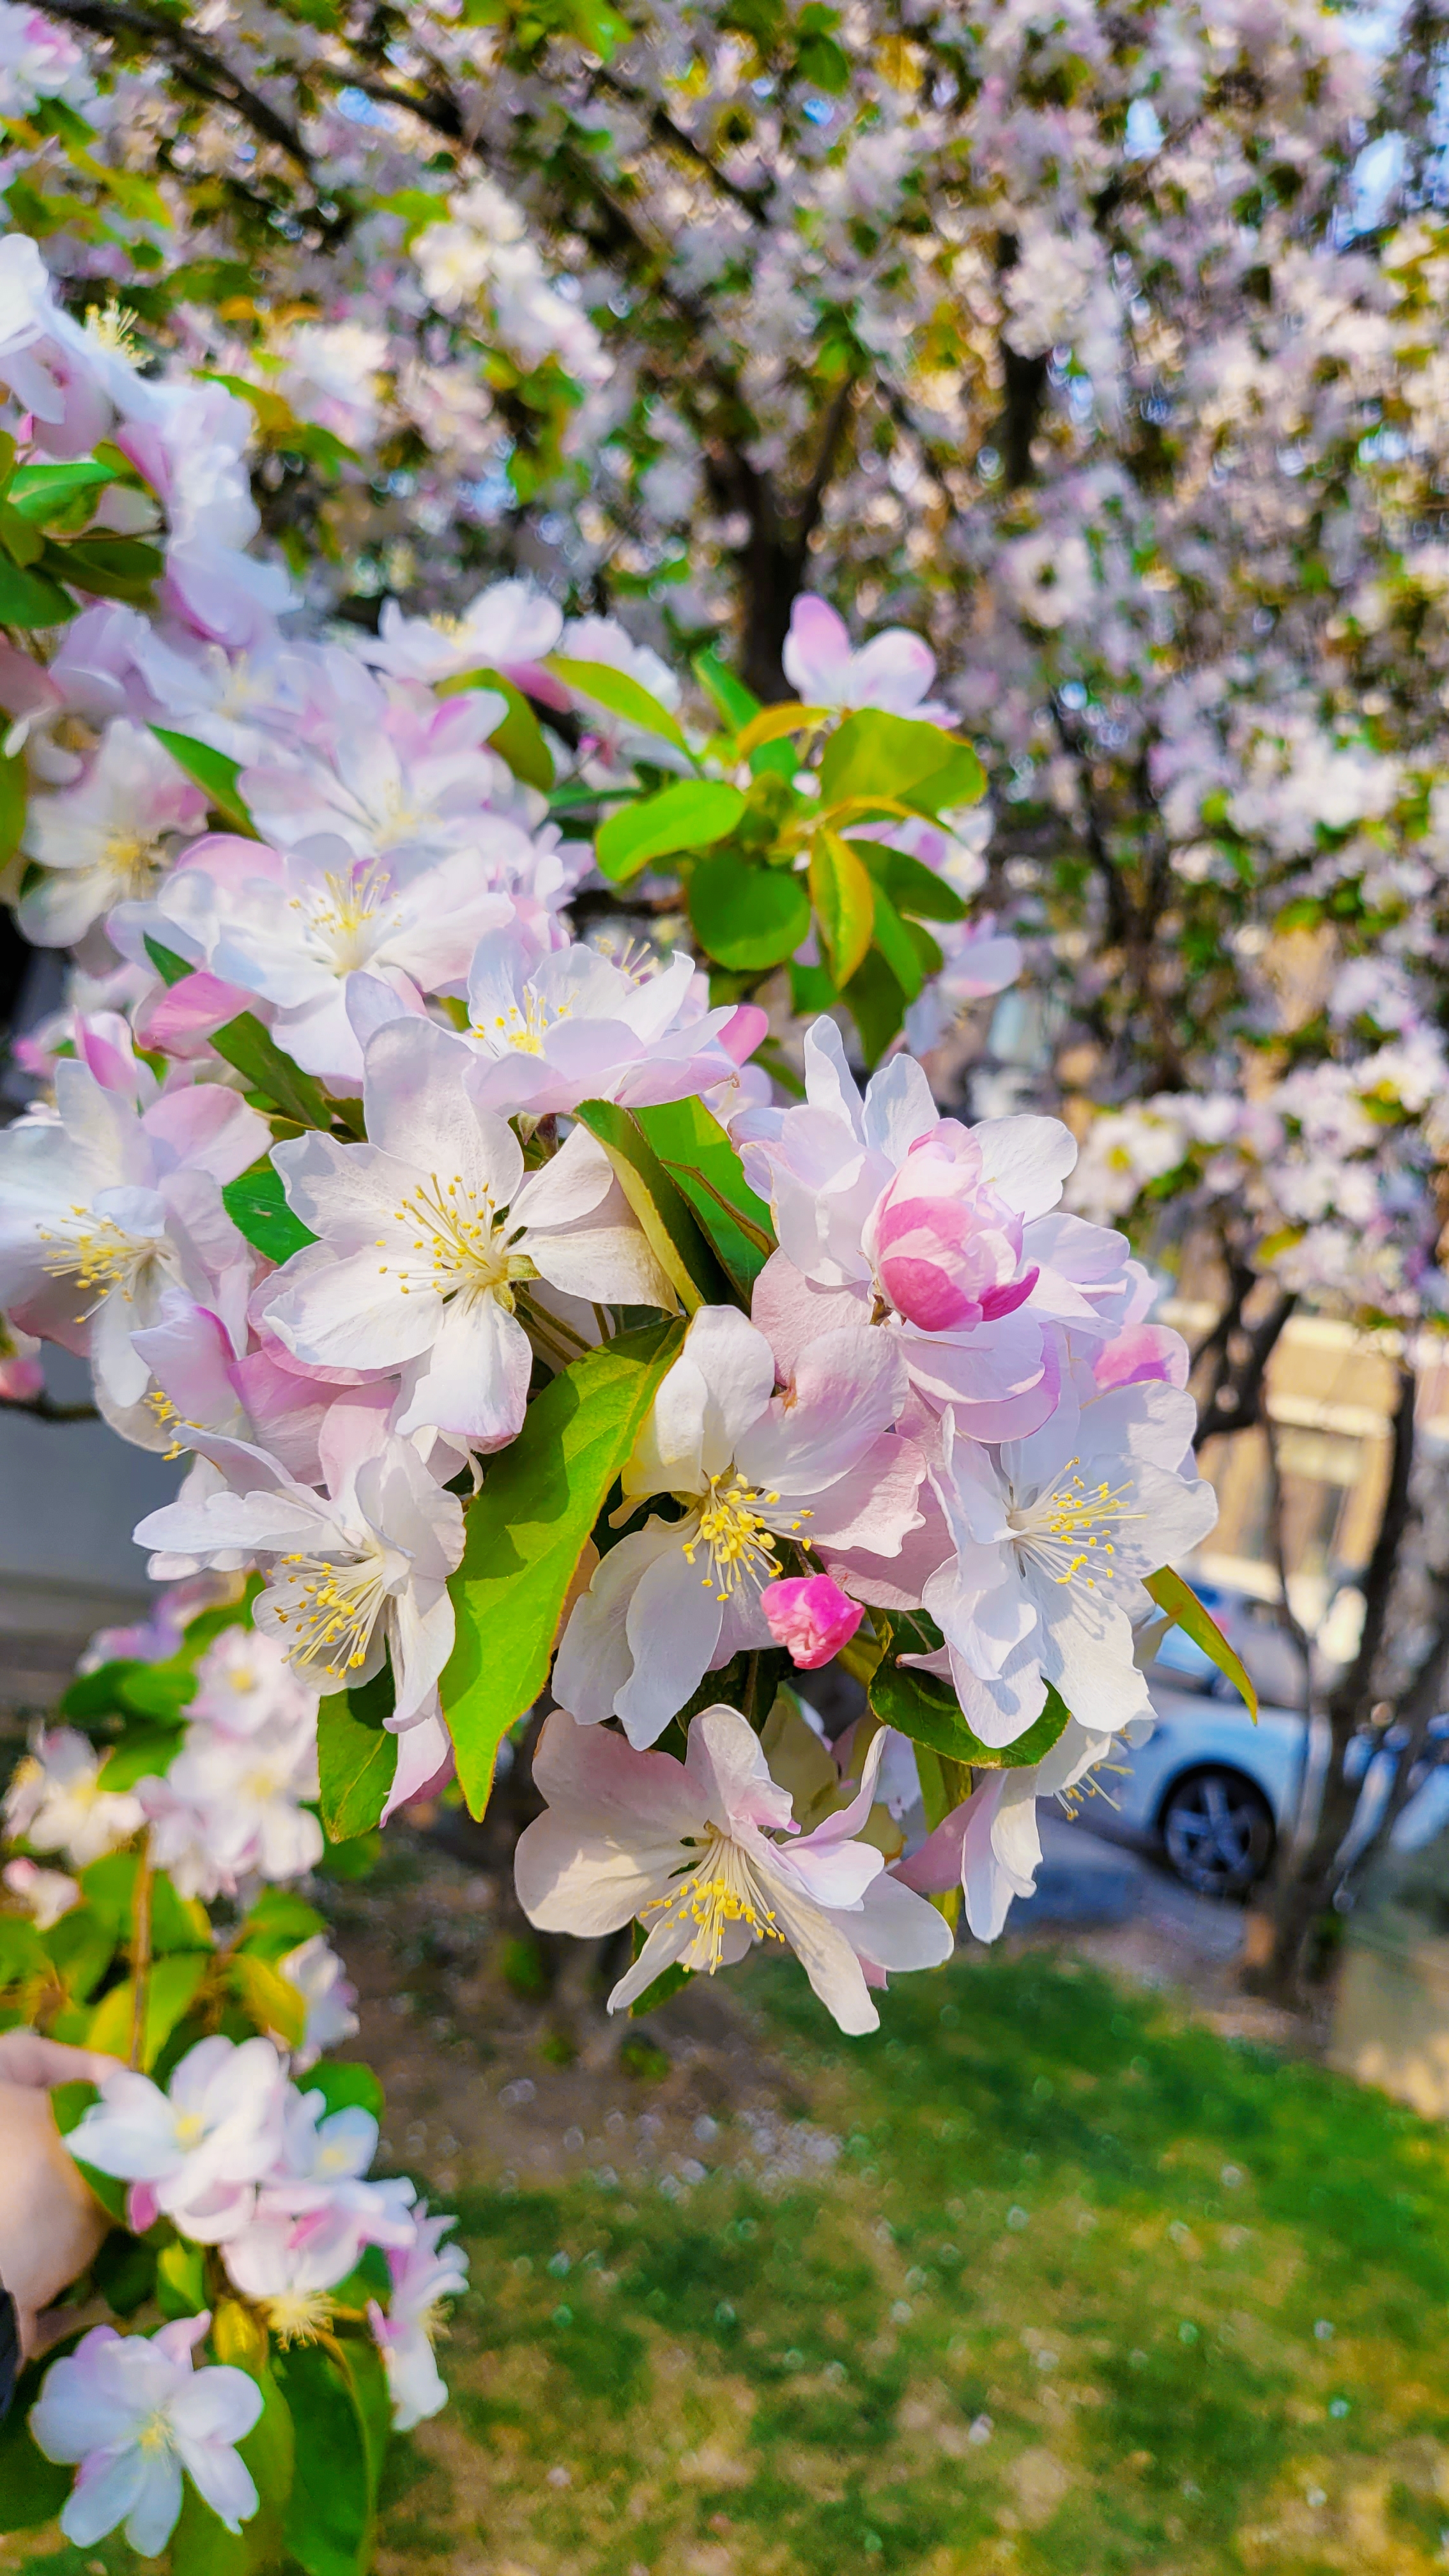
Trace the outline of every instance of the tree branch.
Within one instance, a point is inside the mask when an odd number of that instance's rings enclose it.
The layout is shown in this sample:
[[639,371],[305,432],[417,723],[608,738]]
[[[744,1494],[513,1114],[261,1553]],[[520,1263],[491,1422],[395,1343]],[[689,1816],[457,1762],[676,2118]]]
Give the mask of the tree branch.
[[35,1397],[22,1399],[0,1398],[0,1420],[8,1414],[26,1414],[42,1420],[60,1423],[97,1420],[101,1418],[96,1406],[89,1402],[59,1403],[43,1392]]
[[1329,1714],[1337,1730],[1340,1721],[1355,1722],[1370,1692],[1385,1635],[1394,1576],[1410,1510],[1410,1487],[1414,1448],[1416,1381],[1412,1368],[1401,1362],[1393,1422],[1389,1480],[1374,1546],[1362,1583],[1366,1609],[1357,1653],[1329,1699]]
[[1208,1439],[1249,1428],[1262,1421],[1262,1393],[1268,1362],[1298,1302],[1295,1292],[1280,1291],[1267,1315],[1246,1334],[1246,1347],[1242,1361],[1233,1367],[1226,1384],[1219,1382],[1199,1422],[1195,1445],[1201,1447]]
[[819,454],[797,512],[794,540],[802,565],[809,538],[818,523],[825,496],[836,471],[842,439],[850,419],[856,392],[856,380],[847,376],[834,398],[827,413]]
[[170,62],[182,87],[211,104],[224,104],[242,117],[260,137],[288,155],[310,180],[315,172],[312,158],[298,132],[220,56],[175,20],[134,4],[136,0],[40,0],[43,14],[105,38],[131,37],[149,46]]
[[722,172],[695,138],[675,122],[661,102],[650,100],[606,65],[601,65],[594,76],[595,86],[610,93],[647,118],[652,138],[662,147],[678,151],[723,195],[750,215],[757,223],[765,221],[775,192],[772,185],[751,189]]

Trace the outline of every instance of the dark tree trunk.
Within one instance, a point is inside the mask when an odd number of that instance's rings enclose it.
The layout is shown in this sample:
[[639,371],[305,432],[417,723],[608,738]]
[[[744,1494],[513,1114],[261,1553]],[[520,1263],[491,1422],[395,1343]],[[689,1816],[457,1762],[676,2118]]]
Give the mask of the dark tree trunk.
[[0,904],[0,1048],[9,1040],[17,1030],[20,1000],[33,953],[10,910]]
[[1006,400],[995,433],[1008,489],[1019,490],[1036,479],[1032,448],[1042,416],[1048,379],[1048,358],[1045,353],[1024,358],[1003,339],[1001,347]]
[[756,526],[739,558],[743,612],[741,639],[742,678],[765,705],[784,701],[794,694],[784,674],[782,655],[795,600],[801,589],[802,560],[798,549]]
[[1246,1975],[1253,1990],[1287,2004],[1301,1999],[1314,1931],[1332,1904],[1340,1883],[1339,1853],[1358,1806],[1361,1784],[1344,1778],[1344,1751],[1369,1706],[1377,1666],[1385,1641],[1391,1600],[1410,1513],[1410,1482],[1414,1450],[1416,1382],[1411,1368],[1401,1364],[1393,1423],[1390,1476],[1375,1544],[1363,1584],[1366,1611],[1358,1652],[1329,1699],[1327,1710],[1331,1744],[1322,1802],[1311,1839],[1295,1861],[1291,1856],[1274,1890],[1272,1947],[1266,1959]]

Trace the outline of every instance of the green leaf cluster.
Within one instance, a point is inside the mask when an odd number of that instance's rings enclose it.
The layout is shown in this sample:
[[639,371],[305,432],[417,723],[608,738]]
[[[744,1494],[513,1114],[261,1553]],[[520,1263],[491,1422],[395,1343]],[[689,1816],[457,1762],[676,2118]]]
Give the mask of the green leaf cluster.
[[[695,659],[695,675],[720,719],[720,729],[696,754],[672,713],[628,673],[555,657],[547,667],[588,705],[593,702],[634,730],[639,793],[615,800],[596,830],[596,861],[606,880],[624,886],[654,867],[680,880],[697,946],[714,967],[716,999],[738,998],[790,963],[794,1008],[808,1013],[846,1002],[870,1059],[880,1056],[900,1030],[907,1007],[944,960],[928,924],[960,920],[965,908],[952,887],[925,865],[874,835],[916,817],[936,819],[980,798],[985,776],[971,745],[933,724],[871,707],[843,715],[795,703],[764,708],[712,650]],[[814,934],[817,963],[792,964]],[[558,808],[586,800],[586,790],[564,789]],[[670,775],[671,755],[685,757],[693,775]],[[824,26],[808,41],[831,50],[836,42]]]
[[159,549],[139,539],[91,527],[98,495],[112,483],[140,481],[118,449],[88,458],[17,466],[15,442],[5,434],[0,437],[0,625],[22,632],[61,626],[76,615],[84,598],[106,598],[141,606],[149,602],[163,565]]

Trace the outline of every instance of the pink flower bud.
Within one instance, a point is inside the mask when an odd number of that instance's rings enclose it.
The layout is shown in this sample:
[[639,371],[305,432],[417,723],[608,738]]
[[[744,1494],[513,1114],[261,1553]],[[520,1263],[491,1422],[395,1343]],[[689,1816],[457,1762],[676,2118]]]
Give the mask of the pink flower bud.
[[849,1599],[829,1576],[781,1579],[765,1586],[759,1598],[774,1642],[787,1648],[797,1669],[813,1670],[825,1665],[853,1637],[864,1615],[862,1607]]
[[863,1239],[881,1290],[902,1318],[926,1331],[954,1331],[1009,1314],[1028,1298],[1039,1274],[1034,1267],[1022,1272],[1022,1221],[983,1176],[981,1148],[957,1121],[943,1120],[933,1132],[917,1140],[867,1220]]
[[44,1391],[44,1367],[36,1360],[21,1353],[0,1357],[0,1402],[28,1402]]

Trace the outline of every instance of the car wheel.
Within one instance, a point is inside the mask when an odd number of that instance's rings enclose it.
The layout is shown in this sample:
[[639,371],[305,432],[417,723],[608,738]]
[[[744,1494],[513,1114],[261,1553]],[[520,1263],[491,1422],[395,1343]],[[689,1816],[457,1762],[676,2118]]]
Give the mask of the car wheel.
[[1240,1772],[1211,1766],[1185,1776],[1173,1784],[1160,1813],[1159,1832],[1167,1856],[1178,1877],[1196,1891],[1217,1898],[1244,1893],[1264,1875],[1272,1855],[1275,1828],[1269,1807],[1256,1786]]

